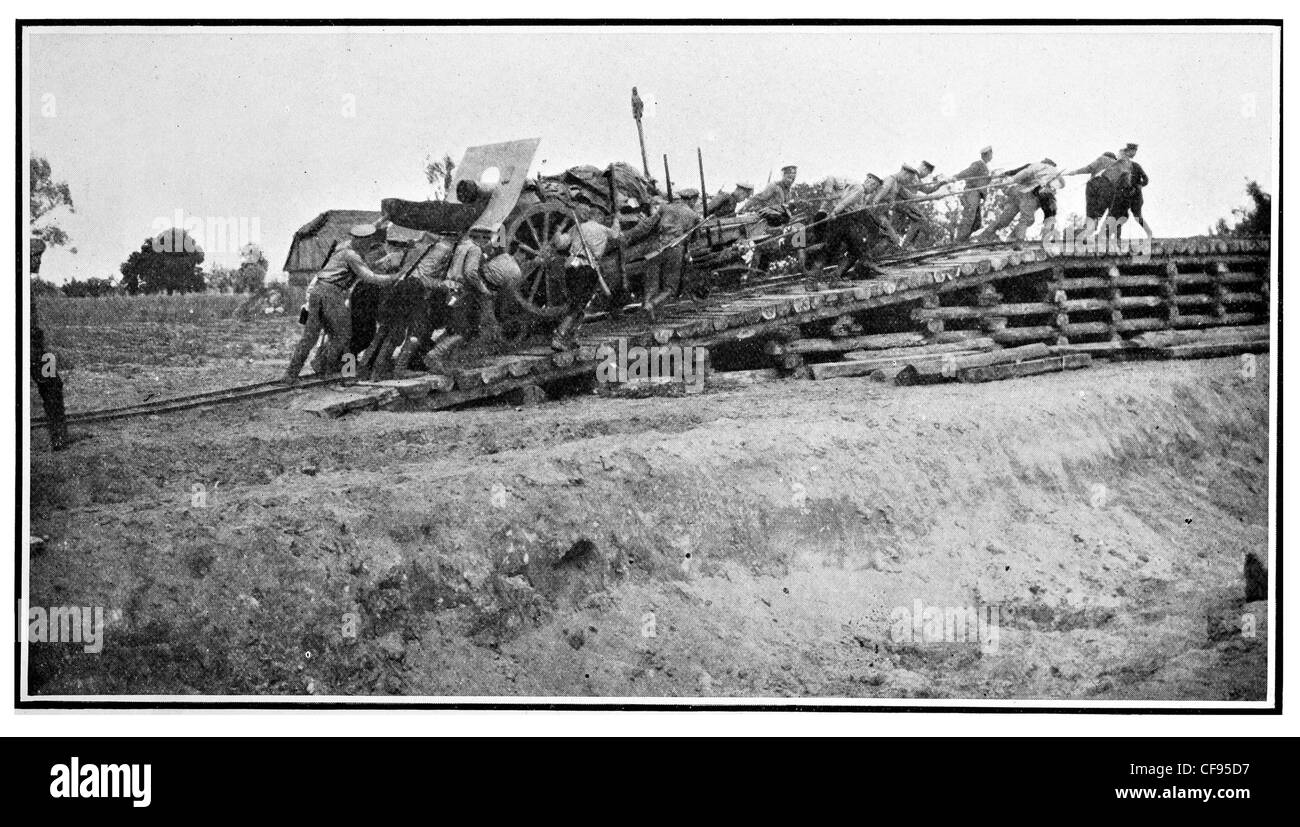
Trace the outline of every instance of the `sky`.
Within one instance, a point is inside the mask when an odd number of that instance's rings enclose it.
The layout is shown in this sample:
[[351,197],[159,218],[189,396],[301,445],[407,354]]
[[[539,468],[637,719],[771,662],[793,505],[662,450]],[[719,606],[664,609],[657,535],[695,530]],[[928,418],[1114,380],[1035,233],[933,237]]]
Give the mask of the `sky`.
[[[53,281],[114,276],[129,253],[173,218],[236,219],[257,236],[275,273],[281,269],[295,230],[326,209],[377,209],[383,197],[426,198],[425,158],[461,155],[467,146],[534,136],[542,140],[532,173],[619,160],[641,166],[629,99],[634,84],[647,104],[644,123],[652,173],[658,178],[667,153],[676,185],[698,187],[696,149],[702,149],[710,191],[745,179],[761,186],[785,164],[798,164],[800,180],[894,172],[903,162],[933,161],[941,173],[956,173],[992,143],[995,167],[1010,167],[1049,156],[1069,170],[1133,141],[1149,179],[1145,215],[1159,236],[1198,234],[1243,203],[1246,178],[1271,182],[1278,162],[1274,30],[1239,27],[716,27],[336,28],[27,29],[23,48],[25,146],[70,185],[77,213],[56,216],[78,253],[55,249],[45,255],[41,275]],[[238,239],[204,243],[209,263],[237,265]],[[1060,193],[1062,213],[1082,212],[1082,176]]]

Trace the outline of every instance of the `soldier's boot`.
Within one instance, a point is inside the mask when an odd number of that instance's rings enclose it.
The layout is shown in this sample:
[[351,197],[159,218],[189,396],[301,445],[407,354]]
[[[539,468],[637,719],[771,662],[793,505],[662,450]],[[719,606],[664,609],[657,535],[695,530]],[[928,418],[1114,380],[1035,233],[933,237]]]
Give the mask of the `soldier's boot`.
[[655,297],[661,292],[661,268],[659,262],[651,262],[650,267],[646,270],[642,293],[642,307],[652,322],[655,318]]
[[424,364],[430,372],[438,374],[446,373],[447,368],[447,357],[464,341],[464,337],[457,334],[443,334],[424,358]]
[[416,361],[417,365],[422,367],[421,363],[413,358],[421,346],[421,342],[419,338],[413,336],[406,339],[397,355],[394,364],[395,370],[398,375],[411,371],[411,365],[413,361]]
[[677,295],[681,286],[683,266],[679,265],[666,267],[667,272],[661,275],[662,280],[659,292],[651,298],[651,303],[656,309]]
[[574,349],[577,345],[576,338],[576,331],[579,325],[583,311],[578,309],[577,313],[572,313],[564,318],[554,331],[550,347],[557,352],[562,352]]

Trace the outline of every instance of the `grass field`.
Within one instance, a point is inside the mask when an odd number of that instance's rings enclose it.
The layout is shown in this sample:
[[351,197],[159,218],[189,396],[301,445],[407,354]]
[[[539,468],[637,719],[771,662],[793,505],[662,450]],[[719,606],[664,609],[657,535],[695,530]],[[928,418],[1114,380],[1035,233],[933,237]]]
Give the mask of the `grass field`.
[[[225,294],[179,294],[163,295],[116,296],[97,298],[72,298],[44,296],[33,298],[33,305],[43,324],[53,326],[106,326],[135,322],[168,323],[199,323],[244,318],[261,313],[261,305],[247,295]],[[302,298],[302,288],[284,288],[286,311],[299,305]]]

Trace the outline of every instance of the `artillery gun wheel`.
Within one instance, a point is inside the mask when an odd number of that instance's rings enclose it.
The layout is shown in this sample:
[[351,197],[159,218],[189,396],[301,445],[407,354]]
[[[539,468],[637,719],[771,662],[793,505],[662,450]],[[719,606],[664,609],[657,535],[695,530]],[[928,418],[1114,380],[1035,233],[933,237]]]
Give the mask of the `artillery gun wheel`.
[[533,315],[556,320],[567,311],[567,297],[563,283],[563,267],[565,255],[554,250],[551,244],[557,234],[569,231],[575,224],[571,208],[562,201],[546,201],[527,208],[512,218],[506,228],[505,239],[508,251],[519,262],[522,278],[519,297],[524,310]]

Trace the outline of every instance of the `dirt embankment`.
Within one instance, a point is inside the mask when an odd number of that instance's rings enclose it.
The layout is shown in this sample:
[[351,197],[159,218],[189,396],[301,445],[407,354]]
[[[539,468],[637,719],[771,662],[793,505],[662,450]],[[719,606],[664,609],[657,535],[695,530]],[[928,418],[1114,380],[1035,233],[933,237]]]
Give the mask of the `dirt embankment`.
[[[987,385],[899,389],[859,380],[788,383],[682,399],[574,400],[523,410],[501,408],[430,414],[372,414],[336,421],[312,420],[276,407],[225,409],[103,428],[62,456],[36,455],[33,469],[34,533],[49,538],[32,557],[33,605],[104,605],[113,619],[98,657],[71,646],[32,646],[32,687],[35,692],[394,693],[427,695],[808,696],[1125,699],[1263,699],[1266,683],[1265,606],[1240,601],[1242,555],[1267,549],[1267,372],[1243,379],[1233,359],[1196,363],[1101,365],[1086,371]],[[901,635],[897,619],[923,607],[996,608],[996,644]],[[1259,616],[1254,638],[1238,628],[1247,612]],[[190,505],[195,482],[205,485],[207,507]]]

